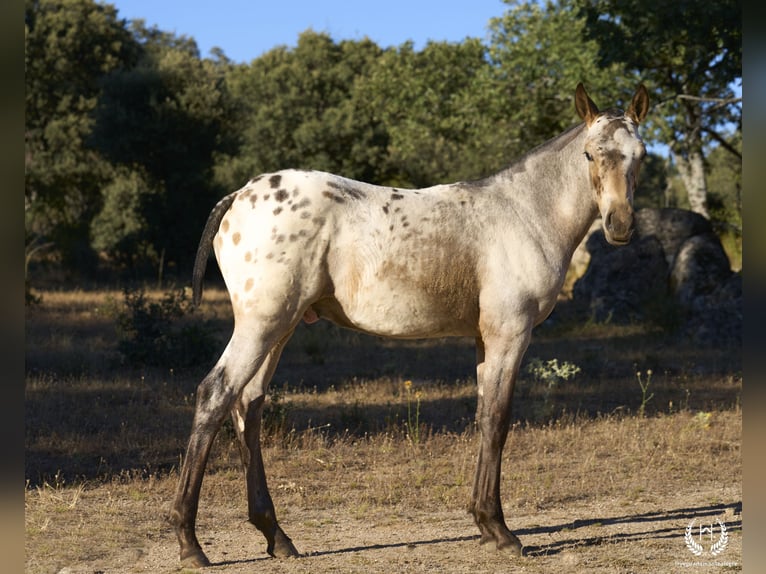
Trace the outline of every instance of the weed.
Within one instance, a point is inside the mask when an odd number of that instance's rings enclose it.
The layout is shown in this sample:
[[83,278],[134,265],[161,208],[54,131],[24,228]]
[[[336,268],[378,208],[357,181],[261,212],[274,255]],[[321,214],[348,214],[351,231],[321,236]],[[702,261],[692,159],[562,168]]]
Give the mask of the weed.
[[525,372],[533,377],[534,383],[542,386],[543,398],[543,403],[538,409],[538,414],[546,418],[554,415],[554,408],[553,395],[558,386],[561,381],[566,381],[573,378],[581,371],[580,367],[572,363],[565,361],[560,364],[556,358],[545,361],[537,357],[533,357],[529,361],[525,368]]
[[143,289],[134,290],[127,288],[123,291],[125,308],[117,312],[116,320],[119,334],[118,349],[125,363],[137,366],[166,366],[189,367],[209,362],[217,346],[208,323],[200,319],[191,319],[194,309],[192,302],[188,299],[185,288],[166,292],[159,301],[149,300]]
[[264,433],[273,437],[286,437],[288,416],[291,409],[290,403],[285,400],[285,387],[279,388],[275,385],[269,387],[268,396],[268,400],[264,407],[262,418],[262,425]]
[[646,379],[643,379],[641,370],[636,372],[636,376],[642,393],[641,404],[639,407],[638,413],[640,417],[644,417],[647,403],[654,397],[654,393],[649,394],[649,387],[651,383],[652,371],[653,370],[649,369],[646,372]]
[[[418,444],[420,441],[420,425],[419,421],[422,392],[418,390],[413,393],[412,390],[412,380],[408,380],[404,382],[407,398],[407,425],[408,435],[413,444]],[[413,396],[414,394],[415,406],[414,416],[412,410]]]

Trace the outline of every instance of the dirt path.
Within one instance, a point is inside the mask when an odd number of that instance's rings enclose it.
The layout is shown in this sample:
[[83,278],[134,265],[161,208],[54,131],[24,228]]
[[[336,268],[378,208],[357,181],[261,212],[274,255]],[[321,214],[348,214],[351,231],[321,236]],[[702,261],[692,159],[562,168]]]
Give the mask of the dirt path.
[[[574,505],[533,515],[516,515],[512,522],[526,547],[526,556],[517,559],[478,544],[477,532],[468,515],[460,510],[404,512],[400,509],[378,510],[365,516],[351,516],[344,507],[331,512],[297,508],[283,514],[282,523],[304,556],[298,559],[278,560],[267,557],[262,537],[244,522],[240,510],[231,504],[209,510],[200,516],[199,537],[214,565],[201,571],[240,574],[263,571],[278,574],[426,572],[470,574],[506,572],[589,572],[622,573],[651,571],[660,573],[741,571],[741,495],[735,487],[723,494],[721,490],[681,493],[665,504],[642,502],[628,504],[623,500],[606,500],[594,505]],[[79,574],[153,572],[179,572],[176,541],[169,527],[153,522],[144,527],[145,543],[121,545],[119,541],[93,540],[91,544],[108,546],[107,554],[85,562],[71,564],[52,570],[61,574]],[[122,507],[122,520],[129,522],[131,514],[138,517],[152,507],[141,501]],[[693,540],[703,543],[703,555],[697,557],[686,546],[686,530],[693,519]],[[708,548],[722,539],[718,518],[725,524],[727,538],[724,549],[715,557]],[[80,513],[89,514],[91,503],[97,504],[102,493],[94,492],[80,500]],[[105,520],[100,531],[107,538],[122,528]],[[699,526],[712,524],[714,533],[699,538]],[[33,566],[29,571],[44,571]]]

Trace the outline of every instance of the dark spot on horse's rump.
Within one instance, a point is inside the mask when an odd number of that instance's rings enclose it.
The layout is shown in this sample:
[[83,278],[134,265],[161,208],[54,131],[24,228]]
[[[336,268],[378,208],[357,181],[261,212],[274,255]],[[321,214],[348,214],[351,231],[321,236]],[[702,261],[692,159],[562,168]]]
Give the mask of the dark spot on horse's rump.
[[409,226],[409,222],[407,221],[403,221],[402,226],[406,228],[407,227]]
[[333,200],[334,201],[340,204],[345,203],[345,200],[341,197],[340,197],[329,191],[326,190],[322,192],[322,195]]
[[306,207],[311,203],[308,197],[304,197],[301,201],[297,203],[292,205],[291,208],[292,211],[296,211],[301,208]]
[[301,213],[300,218],[303,219],[308,219],[311,217],[311,213],[309,211],[305,211]]
[[250,201],[253,208],[258,198],[257,194],[252,194],[250,197]]
[[261,174],[250,179],[249,183],[251,184],[255,184],[256,183],[264,177],[263,174]]
[[275,241],[276,243],[280,243],[284,242],[285,238],[285,236],[284,234],[280,234],[276,236]]
[[388,214],[389,212],[389,206],[390,204],[386,203],[388,204],[383,205],[382,208],[384,213]]
[[320,226],[325,224],[327,222],[326,221],[325,217],[319,216],[312,218],[312,222],[316,225]]
[[332,188],[341,192],[342,195],[347,195],[354,199],[358,200],[364,198],[366,194],[361,190],[352,186],[347,183],[342,183],[335,181],[331,180],[327,182],[328,187]]
[[283,209],[280,205],[273,210],[273,213],[275,216],[281,213]]
[[391,199],[394,200],[398,200],[403,199],[404,196],[402,194],[395,192],[393,194],[392,192]]
[[274,254],[272,253],[268,253],[265,258],[270,260],[274,258]]
[[283,188],[277,191],[275,195],[275,199],[279,202],[283,202],[284,200],[288,198],[289,194],[287,190]]
[[282,176],[278,174],[276,174],[271,176],[269,180],[271,188],[278,188],[281,182]]
[[263,198],[264,200],[268,200],[270,198],[270,194],[265,194]]
[[389,231],[393,231],[394,227],[394,226],[392,223],[389,227]]

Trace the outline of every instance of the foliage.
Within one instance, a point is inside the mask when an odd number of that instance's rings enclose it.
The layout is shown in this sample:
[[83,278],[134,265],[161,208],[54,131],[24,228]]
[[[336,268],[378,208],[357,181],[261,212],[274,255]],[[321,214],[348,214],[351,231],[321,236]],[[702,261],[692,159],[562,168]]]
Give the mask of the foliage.
[[680,1],[653,5],[650,11],[642,0],[576,0],[586,18],[588,37],[598,41],[600,65],[620,64],[629,73],[643,80],[652,92],[655,112],[650,117],[652,129],[650,138],[667,145],[685,186],[692,209],[707,216],[705,172],[703,164],[705,152],[712,142],[729,147],[722,130],[733,125],[739,131],[741,127],[741,98],[734,97],[733,86],[742,83],[742,6],[739,0]]
[[[557,358],[544,361],[538,357],[530,357],[527,362],[522,372],[532,377],[532,388],[537,387],[541,390],[542,400],[534,403],[532,410],[536,417],[545,420],[556,415],[554,396],[560,383],[574,378],[582,369],[575,364],[564,360],[560,365]],[[531,388],[527,388],[523,394],[528,395]]]
[[111,170],[109,164],[87,147],[86,142],[93,125],[91,113],[95,109],[101,90],[100,79],[120,66],[129,65],[137,58],[137,46],[122,22],[118,20],[113,6],[98,4],[90,0],[25,0],[25,207],[27,232],[42,235],[54,241],[58,251],[69,266],[93,266],[93,258],[88,246],[89,221],[99,206],[99,189]]
[[262,417],[262,431],[264,436],[274,436],[285,437],[288,430],[288,417],[292,409],[292,405],[285,397],[285,392],[284,388],[279,388],[275,385],[270,385],[268,392],[268,400],[264,405]]
[[533,376],[536,381],[543,384],[549,388],[556,386],[559,382],[568,380],[578,374],[581,370],[579,366],[565,361],[561,365],[556,358],[544,361],[537,357],[532,357],[528,362],[525,368],[525,372]]
[[131,264],[147,249],[146,242],[148,224],[143,210],[147,196],[154,192],[150,185],[138,170],[133,171],[122,168],[117,170],[113,180],[102,189],[103,205],[101,210],[91,222],[91,240],[94,248],[106,254],[116,263]]
[[[232,109],[223,82],[223,68],[215,62],[199,59],[195,44],[134,24],[134,32],[142,41],[142,58],[135,67],[118,70],[104,79],[103,94],[95,113],[96,121],[91,140],[93,146],[120,168],[112,182],[103,189],[103,209],[92,223],[94,247],[105,249],[122,264],[131,257],[156,257],[162,253],[168,261],[182,267],[190,266],[200,229],[219,192],[212,179],[215,151],[225,149],[230,142],[224,137]],[[128,213],[124,215],[113,207],[122,203],[128,203]],[[107,239],[114,229],[119,229],[118,235]],[[179,206],[183,206],[184,218],[179,218]]]
[[502,127],[495,124],[493,95],[496,90],[489,72],[490,67],[486,58],[486,49],[477,39],[467,39],[461,43],[430,42],[418,53],[409,42],[395,49],[386,50],[374,63],[370,70],[354,84],[353,104],[361,115],[385,130],[386,137],[380,154],[379,183],[407,187],[421,187],[455,180],[477,178],[497,169],[508,160],[507,149],[500,149],[506,141]]
[[146,366],[161,366],[169,368],[191,367],[197,365],[208,363],[212,358],[217,346],[208,323],[200,319],[194,320],[189,318],[194,312],[194,306],[187,297],[185,289],[166,292],[159,301],[150,300],[143,289],[134,290],[127,288],[124,291],[125,308],[118,313],[116,318],[119,336],[118,349],[125,363],[135,367]]
[[[407,379],[404,383],[407,401],[407,419],[406,423],[407,429],[407,435],[413,444],[419,444],[420,440],[420,411],[421,407],[422,391],[412,391],[412,381]],[[415,403],[414,414],[412,408],[413,398]]]
[[646,412],[646,407],[648,403],[654,397],[654,393],[648,391],[651,384],[652,375],[653,373],[651,369],[648,369],[645,374],[645,378],[641,375],[643,375],[641,371],[636,371],[636,377],[641,390],[641,403],[638,412],[639,417],[644,417]]
[[226,85],[237,102],[237,121],[235,127],[240,146],[231,154],[222,154],[217,170],[218,179],[230,187],[238,187],[255,174],[288,167],[324,170],[342,173],[353,178],[376,181],[375,158],[383,136],[374,123],[356,115],[349,98],[356,78],[364,74],[381,51],[371,40],[334,42],[329,36],[308,30],[300,35],[294,48],[278,47],[264,54],[249,65],[233,67],[226,76]]
[[559,2],[508,1],[510,8],[500,17],[490,21],[491,36],[489,54],[494,65],[493,72],[502,88],[504,126],[511,130],[510,139],[517,155],[536,146],[579,121],[572,102],[573,87],[582,80],[596,102],[610,102],[632,96],[636,86],[632,78],[625,78],[619,63],[598,64],[599,44],[596,39],[584,40],[585,18],[579,15],[573,2],[563,0]]
[[674,164],[650,155],[644,166],[637,206],[692,205],[687,193],[678,193],[701,173],[709,179],[708,208],[717,229],[737,235],[740,224],[741,103],[732,98],[732,84],[741,81],[741,8],[737,0],[704,1],[704,9],[691,9],[687,1],[644,9],[644,2],[608,0],[507,1],[507,10],[490,21],[487,41],[469,38],[458,43],[430,42],[419,51],[409,42],[384,50],[369,39],[334,41],[328,34],[305,30],[292,46],[279,46],[246,64],[232,64],[220,50],[202,59],[194,39],[117,18],[115,7],[90,0],[27,0],[25,4],[26,124],[26,232],[55,243],[55,254],[67,269],[87,274],[101,267],[140,275],[165,264],[175,274],[188,272],[207,213],[218,198],[260,172],[292,167],[324,170],[383,185],[416,187],[486,176],[578,121],[572,105],[572,88],[582,80],[597,103],[625,103],[640,79],[653,91],[654,111],[643,131],[651,142],[669,145]]

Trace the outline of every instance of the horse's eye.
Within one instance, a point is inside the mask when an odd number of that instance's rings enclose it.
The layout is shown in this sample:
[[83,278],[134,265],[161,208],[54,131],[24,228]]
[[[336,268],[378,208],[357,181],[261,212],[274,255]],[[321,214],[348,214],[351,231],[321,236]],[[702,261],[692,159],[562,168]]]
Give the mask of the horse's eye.
[[588,153],[590,152],[585,151],[584,154],[586,158],[589,162],[593,161],[593,157]]

